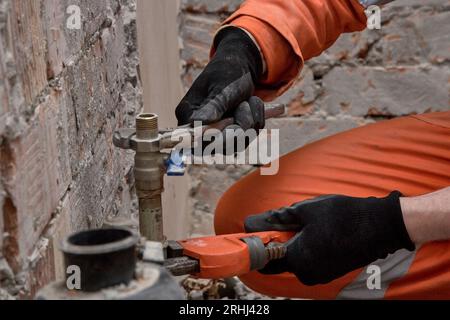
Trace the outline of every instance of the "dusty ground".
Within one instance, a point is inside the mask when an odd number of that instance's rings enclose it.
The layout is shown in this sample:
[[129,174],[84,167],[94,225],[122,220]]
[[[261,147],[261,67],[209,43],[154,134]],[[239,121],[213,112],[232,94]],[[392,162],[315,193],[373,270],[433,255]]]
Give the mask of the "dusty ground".
[[238,278],[234,278],[225,280],[209,280],[195,279],[190,277],[180,281],[187,293],[187,298],[190,300],[216,300],[221,299],[244,300],[270,300],[277,299],[279,298],[268,297],[255,292],[243,284]]

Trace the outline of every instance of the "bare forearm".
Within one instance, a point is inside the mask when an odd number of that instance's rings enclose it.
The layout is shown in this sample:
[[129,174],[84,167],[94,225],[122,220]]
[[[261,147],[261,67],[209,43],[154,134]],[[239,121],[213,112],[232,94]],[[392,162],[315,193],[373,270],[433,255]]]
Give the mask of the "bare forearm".
[[450,240],[450,187],[449,187],[433,193],[417,197],[405,198],[401,198],[401,203],[405,224],[412,241],[418,244],[435,241]]

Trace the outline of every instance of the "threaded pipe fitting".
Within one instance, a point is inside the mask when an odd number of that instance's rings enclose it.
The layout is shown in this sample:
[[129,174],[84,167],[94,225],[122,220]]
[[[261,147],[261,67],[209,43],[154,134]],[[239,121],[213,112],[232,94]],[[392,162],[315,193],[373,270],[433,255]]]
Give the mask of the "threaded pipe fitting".
[[157,138],[159,133],[158,120],[158,116],[155,114],[148,113],[144,113],[137,116],[136,121],[136,134],[138,139],[155,139]]
[[283,258],[286,256],[287,252],[287,248],[285,245],[278,243],[271,243],[265,248],[266,252],[268,261],[278,260]]

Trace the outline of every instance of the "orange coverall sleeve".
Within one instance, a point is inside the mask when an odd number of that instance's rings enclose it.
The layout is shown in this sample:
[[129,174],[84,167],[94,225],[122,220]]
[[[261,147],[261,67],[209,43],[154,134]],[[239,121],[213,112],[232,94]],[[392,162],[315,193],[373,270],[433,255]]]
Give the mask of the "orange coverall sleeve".
[[257,95],[266,100],[274,99],[288,89],[296,79],[303,66],[304,61],[319,55],[333,44],[342,33],[358,31],[365,29],[367,22],[363,6],[356,0],[246,0],[236,12],[225,21],[223,25],[233,25],[244,29],[253,35],[260,48],[265,59],[267,68],[266,73],[258,86]]

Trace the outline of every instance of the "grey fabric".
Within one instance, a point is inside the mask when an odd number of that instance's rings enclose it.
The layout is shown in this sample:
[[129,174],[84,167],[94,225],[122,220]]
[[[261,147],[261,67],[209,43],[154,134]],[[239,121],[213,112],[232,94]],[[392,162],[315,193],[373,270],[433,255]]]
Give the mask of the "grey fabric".
[[366,8],[367,8],[372,5],[383,5],[393,1],[395,0],[359,0],[360,3]]
[[370,265],[379,267],[381,271],[381,289],[370,290],[367,284],[368,280],[371,275],[368,271],[368,267],[350,284],[341,291],[337,298],[343,300],[363,299],[364,300],[379,300],[384,298],[387,290],[393,282],[401,278],[407,274],[414,260],[416,253],[419,248],[413,252],[406,250],[400,250],[383,260],[379,260]]

